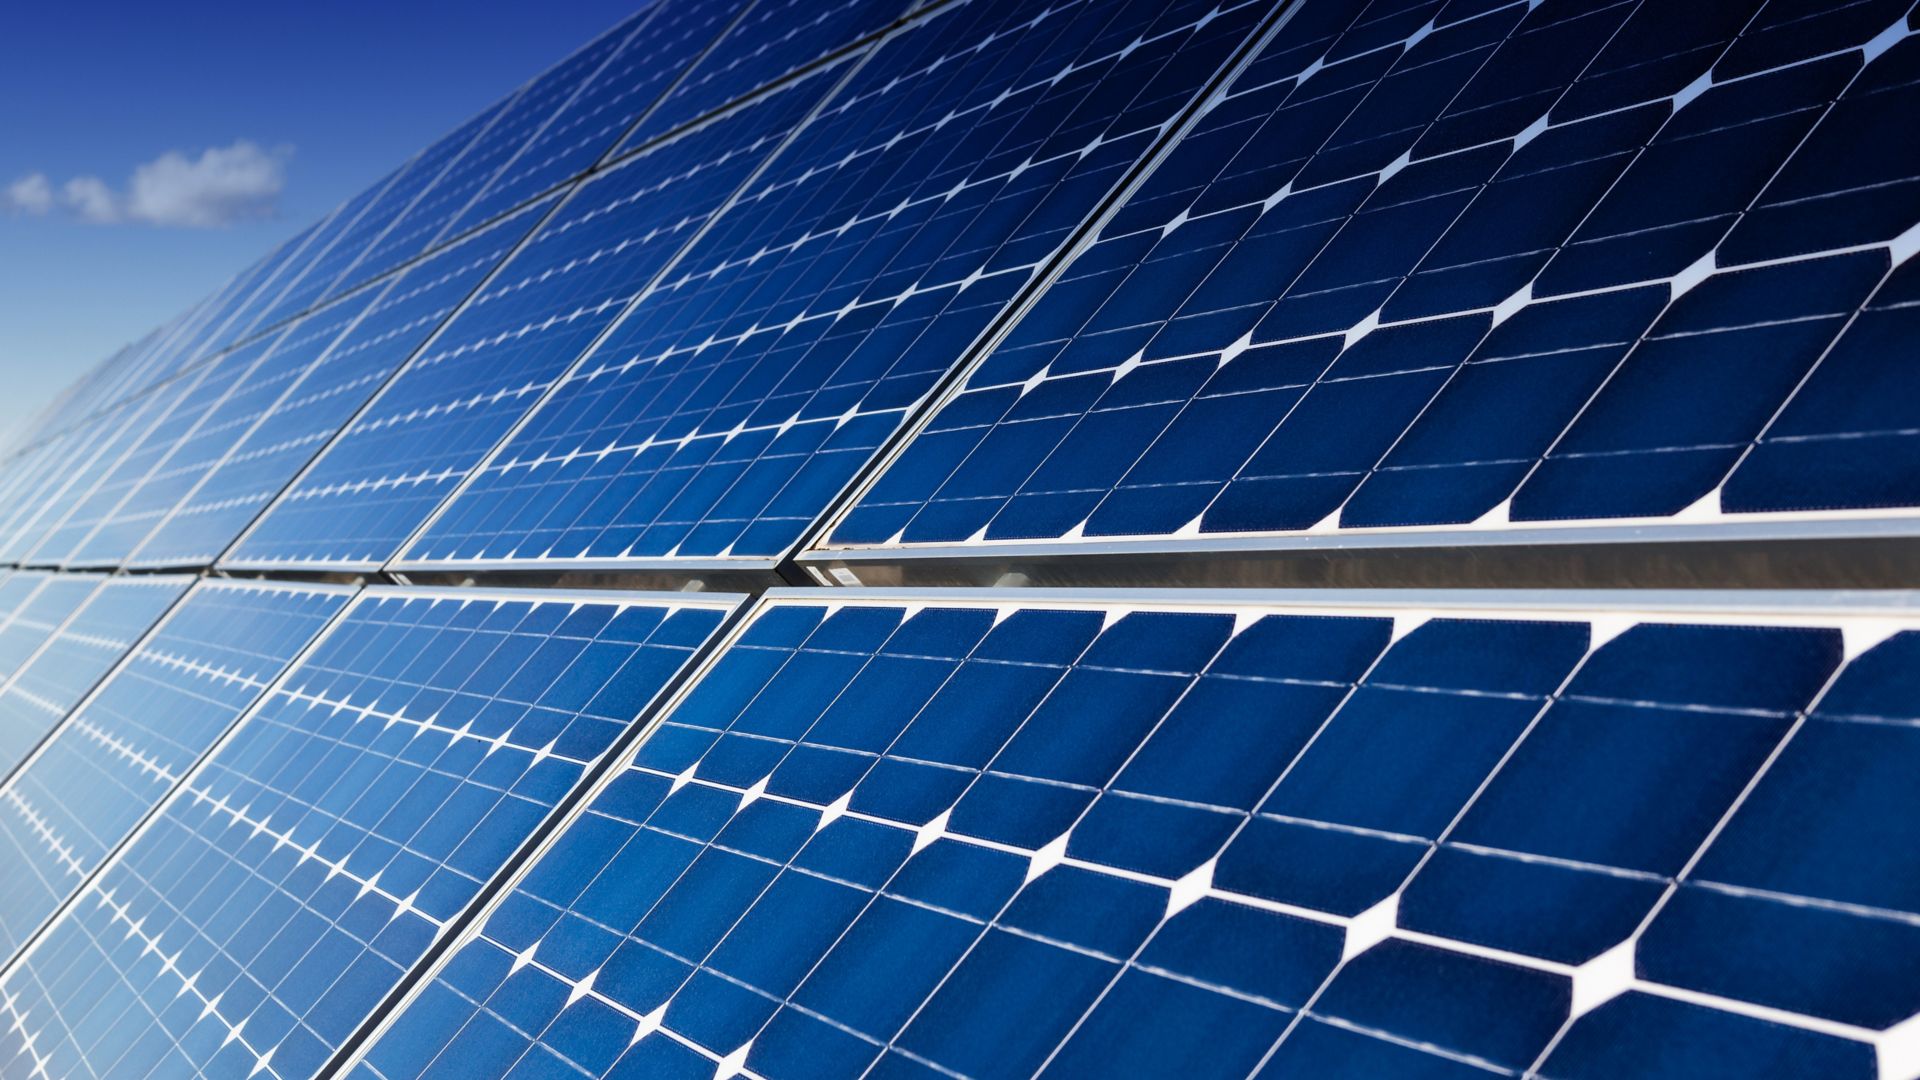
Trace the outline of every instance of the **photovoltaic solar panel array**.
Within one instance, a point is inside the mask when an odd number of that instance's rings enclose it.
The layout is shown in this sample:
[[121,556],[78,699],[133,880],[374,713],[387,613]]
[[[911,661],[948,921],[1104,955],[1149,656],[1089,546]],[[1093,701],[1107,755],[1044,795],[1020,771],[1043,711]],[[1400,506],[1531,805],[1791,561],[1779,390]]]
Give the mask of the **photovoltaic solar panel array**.
[[1911,361],[1920,342],[1920,10],[1903,0],[651,0],[79,380],[0,456],[0,1077],[573,1078],[1624,1076],[1920,1079],[1920,614],[1920,399]]

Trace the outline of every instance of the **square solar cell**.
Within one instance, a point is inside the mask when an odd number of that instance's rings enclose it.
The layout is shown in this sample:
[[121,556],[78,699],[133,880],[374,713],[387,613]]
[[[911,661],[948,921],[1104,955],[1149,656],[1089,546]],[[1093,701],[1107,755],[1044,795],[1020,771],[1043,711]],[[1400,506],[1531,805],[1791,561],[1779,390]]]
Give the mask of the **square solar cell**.
[[375,588],[362,591],[297,663],[229,731],[0,979],[0,995],[23,1022],[7,1036],[1,1069],[44,1067],[64,1075],[147,1076],[154,1072],[312,1077],[404,978],[603,756],[622,743],[738,602],[731,596]]
[[0,786],[0,851],[11,870],[0,885],[0,949],[10,957],[132,830],[346,603],[355,590],[349,587],[202,581],[174,607],[132,653],[62,722],[43,746]]
[[598,787],[384,1027],[349,1076],[650,1075],[663,1061],[770,1079],[851,1075],[1552,1075],[1684,1075],[1702,1062],[1779,1063],[1764,1075],[1869,1075],[1915,1013],[1916,906],[1904,776],[1920,631],[1888,608],[1805,605],[1760,614],[1743,598],[1638,607],[1632,594],[1517,595],[918,590],[777,590],[736,630],[658,725]]
[[410,363],[238,543],[226,563],[241,566],[376,566],[390,558],[433,509],[612,322],[817,102],[832,80],[816,76],[625,162],[581,185]]
[[1104,550],[1475,542],[1618,522],[1790,536],[1809,515],[1920,508],[1907,445],[1915,426],[1889,337],[1899,335],[1920,221],[1912,195],[1920,175],[1897,103],[1920,92],[1920,42],[1907,3],[1475,3],[1304,0],[1201,123],[1189,132],[828,530],[819,546],[847,559]]
[[412,543],[401,566],[577,566],[768,565],[793,547],[951,368],[1202,91],[1275,6],[1264,1],[1065,3],[1041,10],[1012,0],[981,0],[942,7],[888,35],[823,110],[493,456]]

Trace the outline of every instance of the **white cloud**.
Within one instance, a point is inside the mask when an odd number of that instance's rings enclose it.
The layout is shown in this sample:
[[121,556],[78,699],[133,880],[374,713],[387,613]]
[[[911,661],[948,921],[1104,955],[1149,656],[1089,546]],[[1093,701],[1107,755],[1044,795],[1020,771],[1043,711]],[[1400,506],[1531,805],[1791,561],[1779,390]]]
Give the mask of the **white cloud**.
[[36,172],[19,178],[9,185],[0,201],[12,212],[38,216],[45,215],[53,208],[54,198],[51,184],[45,174]]
[[285,164],[292,151],[287,148],[269,150],[242,138],[228,146],[205,149],[195,157],[174,149],[135,168],[123,192],[97,176],[83,175],[66,180],[56,195],[51,181],[42,172],[22,176],[0,194],[0,208],[23,214],[44,215],[57,204],[82,221],[99,224],[138,222],[159,226],[191,228],[219,228],[244,220],[272,217],[285,184]]
[[83,176],[68,180],[62,188],[62,202],[73,212],[85,221],[104,224],[121,220],[115,195],[105,182],[96,177]]
[[268,151],[243,138],[226,147],[207,149],[194,160],[175,150],[135,169],[125,201],[127,217],[157,225],[203,228],[224,226],[238,221],[271,216],[285,184],[284,166],[288,150]]

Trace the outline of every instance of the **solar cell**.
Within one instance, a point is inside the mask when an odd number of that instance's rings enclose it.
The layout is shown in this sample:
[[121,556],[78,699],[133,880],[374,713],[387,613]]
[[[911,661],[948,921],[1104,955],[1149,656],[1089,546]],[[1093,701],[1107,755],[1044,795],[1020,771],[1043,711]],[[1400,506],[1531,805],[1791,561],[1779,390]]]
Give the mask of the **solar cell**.
[[732,609],[736,597],[373,589],[362,592],[310,650],[230,731],[0,979],[0,997],[15,1025],[0,1041],[0,1069],[104,1077],[167,1074],[313,1076],[428,950],[603,755],[620,741]]
[[297,325],[274,353],[281,358],[295,341],[319,354],[297,374],[296,381],[227,446],[221,458],[196,470],[204,478],[184,496],[134,552],[127,565],[139,567],[206,565],[212,563],[272,498],[367,401],[514,247],[541,215],[538,206],[425,258],[390,282],[315,313]]
[[[0,775],[11,773],[104,675],[132,648],[192,583],[184,575],[107,579],[15,670],[0,685]],[[59,581],[92,579],[62,575]]]
[[269,568],[288,565],[376,567],[389,558],[432,510],[617,316],[824,94],[831,77],[803,80],[584,182],[505,265],[237,544],[223,565]]
[[793,142],[424,529],[398,565],[417,567],[765,564],[788,551],[961,356],[1204,87],[1273,6],[1265,2],[1065,3],[1042,9],[1010,0],[950,4],[888,36]]
[[1916,911],[1910,848],[1914,622],[1878,607],[1756,610],[1753,596],[1663,601],[1642,595],[1438,594],[775,590],[402,1007],[350,1076],[469,1076],[1396,1075],[1628,1075],[1653,1062],[1871,1077],[1875,1059],[1910,1063]]
[[332,618],[355,591],[348,587],[201,581],[0,787],[0,857],[10,869],[0,881],[0,954],[9,958],[85,879]]
[[1481,542],[1607,523],[1788,531],[1809,515],[1920,505],[1904,371],[1884,343],[1907,330],[1920,165],[1902,129],[1920,85],[1920,48],[1908,3],[1341,3],[1308,0],[1234,85],[832,528],[827,548],[976,551],[1203,548],[1238,537],[1288,546],[1414,543],[1425,533]]

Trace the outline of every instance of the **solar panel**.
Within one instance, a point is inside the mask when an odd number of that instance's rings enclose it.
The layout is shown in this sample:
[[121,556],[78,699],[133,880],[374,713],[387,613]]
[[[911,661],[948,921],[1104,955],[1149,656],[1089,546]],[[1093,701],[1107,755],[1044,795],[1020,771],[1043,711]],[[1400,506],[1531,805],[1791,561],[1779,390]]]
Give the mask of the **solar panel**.
[[355,590],[346,587],[200,581],[123,662],[66,718],[41,748],[0,785],[0,853],[10,871],[0,880],[0,955],[10,957],[131,831],[343,606]]
[[536,138],[555,114],[589,83],[645,17],[644,11],[615,27],[520,89],[501,110],[498,116],[446,170],[381,236],[354,267],[353,277],[368,277],[383,273],[433,244],[487,182]]
[[106,579],[97,575],[63,575],[23,572],[0,588],[0,605],[15,597],[20,597],[6,612],[5,622],[0,623],[0,681],[15,675],[86,601]]
[[[630,13],[78,380],[0,447],[0,1079],[799,1080],[1033,1076],[1920,1079],[1920,592],[1920,422],[1909,361],[1920,326],[1920,0],[634,0]],[[1752,591],[1462,588],[1458,585],[1733,580]]]
[[0,560],[18,563],[39,555],[44,545],[49,552],[40,562],[52,564],[84,536],[83,527],[63,531],[65,522],[140,441],[192,388],[196,380],[193,376],[172,381],[92,419],[74,431],[54,462],[45,487],[18,519],[0,552]]
[[[401,216],[430,191],[438,179],[486,132],[518,95],[511,96],[486,108],[450,134],[431,145],[348,205],[357,210],[350,222],[337,230],[323,249],[318,243],[287,286],[263,309],[256,326],[264,330],[376,276],[376,271],[361,272],[361,261]],[[347,207],[338,212],[344,218]]]
[[643,154],[581,185],[503,268],[240,540],[222,565],[262,568],[286,566],[375,567],[390,557],[436,506],[610,323],[818,100],[829,80],[807,79]]
[[[127,565],[138,567],[209,565],[231,544],[244,527],[379,389],[394,372],[526,235],[541,213],[537,207],[434,253],[385,285],[313,314],[289,332],[293,339],[310,339],[310,347],[322,350],[291,387],[252,424],[134,552]],[[312,325],[325,329],[325,338],[307,330]],[[335,337],[348,317],[356,319]]]
[[190,1072],[313,1076],[609,748],[615,746],[731,610],[737,597],[423,590],[366,589],[283,679],[245,716],[0,980],[15,1026],[0,1043],[0,1068],[98,1076]]
[[1897,417],[1908,400],[1880,342],[1907,329],[1920,167],[1902,133],[1920,82],[1909,4],[1351,4],[1307,0],[1201,124],[1175,150],[831,531],[830,548],[1085,550],[1116,543],[1163,549],[1205,547],[1222,538],[1266,538],[1289,545],[1413,543],[1421,532],[1479,542],[1599,523],[1735,528],[1920,503]]
[[1266,3],[1067,3],[1043,9],[1008,0],[951,4],[889,36],[769,168],[431,522],[398,565],[410,567],[768,563],[789,549],[1091,210],[1157,140],[1272,6]]
[[[914,0],[755,0],[661,97],[627,137],[625,147],[638,147],[876,32],[919,4]],[[739,4],[718,4],[713,7],[741,9]]]
[[[120,565],[154,528],[282,397],[333,339],[365,311],[376,294],[365,291],[295,322],[285,332],[268,335],[213,362],[199,388],[154,430],[151,440],[158,454],[65,562],[68,567],[110,567]],[[100,488],[102,495],[116,487],[111,476]],[[149,458],[137,448],[129,463]]]
[[[11,773],[126,652],[131,649],[192,583],[185,575],[110,579],[100,586],[44,640],[18,670],[9,672],[0,687],[0,775]],[[62,582],[98,580],[90,576],[57,578]]]
[[[1468,601],[1386,595],[776,590],[403,1008],[351,1075],[392,1079],[417,1076],[1464,1075],[1543,1068],[1544,1075],[1633,1075],[1654,1056],[1751,1076],[1778,1053],[1820,1075],[1868,1075],[1882,1030],[1920,1009],[1909,977],[1916,937],[1907,826],[1910,726],[1913,623],[1872,609],[1756,613],[1714,604],[1637,609],[1606,593],[1589,609],[1499,593]],[[1828,797],[1852,775],[1863,751],[1876,763],[1856,797]]]
[[596,77],[554,117],[450,224],[447,235],[455,235],[578,175],[599,162],[668,85],[730,24],[746,0],[661,0],[647,7],[644,20]]

